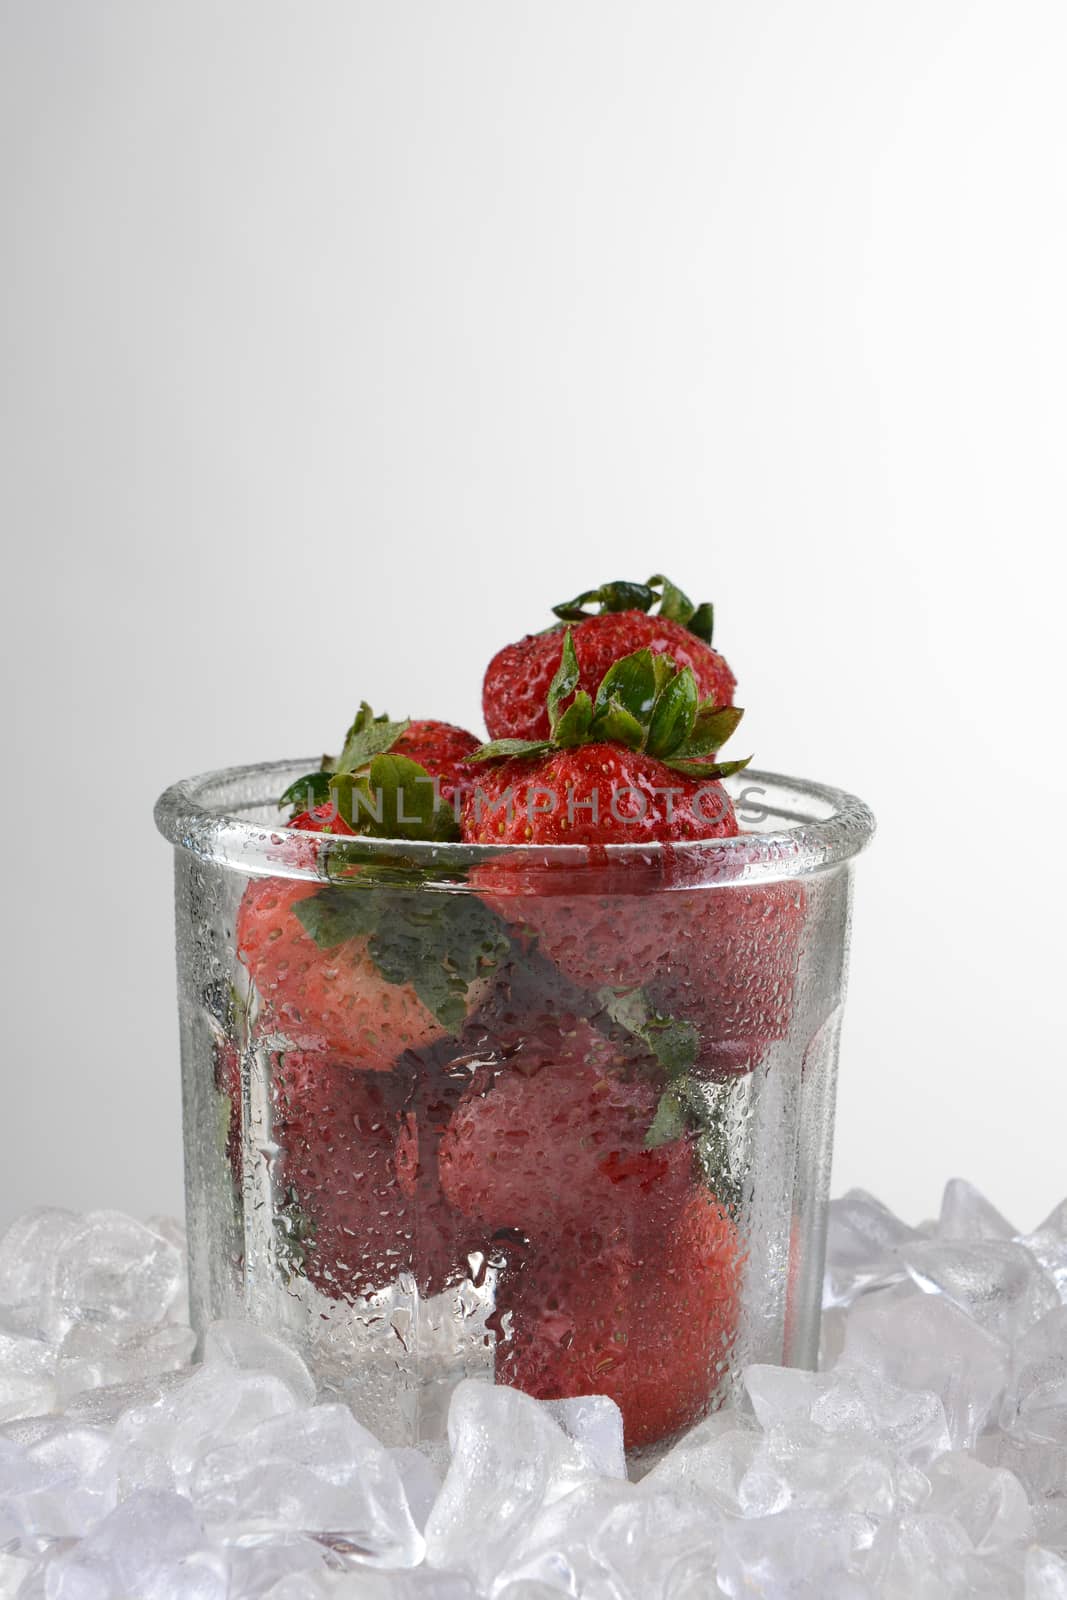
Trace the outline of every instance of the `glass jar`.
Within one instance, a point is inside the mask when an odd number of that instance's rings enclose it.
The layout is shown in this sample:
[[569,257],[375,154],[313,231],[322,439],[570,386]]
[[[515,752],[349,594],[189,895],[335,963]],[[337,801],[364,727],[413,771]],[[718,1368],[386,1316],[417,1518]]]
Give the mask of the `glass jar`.
[[387,1444],[441,1439],[451,1389],[469,1375],[514,1385],[543,1398],[605,1392],[621,1405],[630,1455],[645,1461],[729,1396],[737,1372],[751,1361],[812,1365],[816,1357],[838,1050],[848,948],[853,859],[872,836],[873,817],[858,799],[822,786],[748,770],[729,781],[742,835],[679,845],[502,847],[396,842],[289,830],[276,800],[309,762],[238,768],[178,783],[160,798],[155,817],[175,849],[177,953],[192,1306],[195,1325],[245,1315],[298,1348],[326,1397],[340,1398]]

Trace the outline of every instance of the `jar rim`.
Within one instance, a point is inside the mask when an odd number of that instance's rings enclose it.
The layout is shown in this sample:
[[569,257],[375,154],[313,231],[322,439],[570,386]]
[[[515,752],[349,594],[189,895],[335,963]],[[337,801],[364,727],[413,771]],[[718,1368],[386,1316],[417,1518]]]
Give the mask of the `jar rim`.
[[[660,875],[669,861],[671,884],[682,886],[720,881],[762,881],[809,876],[844,864],[862,851],[874,836],[875,818],[866,804],[846,790],[750,768],[725,781],[741,820],[756,815],[774,825],[728,837],[663,844],[644,842],[591,847],[579,844],[499,845],[396,841],[362,836],[310,835],[268,815],[288,785],[317,766],[317,757],[300,761],[276,761],[215,770],[176,782],[162,793],[154,809],[158,829],[176,848],[250,876],[278,876],[330,881],[342,867],[367,866],[462,884],[468,870],[492,861],[508,863],[525,880],[561,871],[581,877],[611,867],[639,867]],[[313,837],[318,848],[306,848]]]

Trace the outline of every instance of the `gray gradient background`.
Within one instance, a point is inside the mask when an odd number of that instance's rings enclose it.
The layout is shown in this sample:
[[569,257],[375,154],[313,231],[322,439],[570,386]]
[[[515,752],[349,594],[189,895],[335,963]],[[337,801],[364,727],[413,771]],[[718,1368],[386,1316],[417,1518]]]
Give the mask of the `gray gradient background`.
[[334,741],[355,701],[474,722],[481,664],[494,647],[545,619],[547,605],[593,580],[665,570],[712,599],[750,711],[742,739],[762,764],[855,788],[880,814],[878,846],[861,864],[834,1187],[862,1182],[913,1217],[930,1211],[948,1174],[968,1173],[1024,1224],[1065,1193],[1063,538],[1067,347],[1067,6],[970,0],[388,4],[212,0],[4,0],[0,7],[0,176],[3,230],[0,371],[6,704],[2,979],[5,1059],[0,1219],[39,1200],[152,1211],[180,1206],[179,1104],[171,956],[170,861],[149,814],[166,781],[216,765],[314,750]]

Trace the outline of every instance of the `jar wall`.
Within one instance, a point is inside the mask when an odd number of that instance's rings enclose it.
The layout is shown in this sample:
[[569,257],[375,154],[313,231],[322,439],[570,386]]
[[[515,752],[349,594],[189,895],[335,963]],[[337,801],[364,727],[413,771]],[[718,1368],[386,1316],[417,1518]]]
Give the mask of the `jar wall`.
[[504,861],[444,883],[363,872],[345,883],[257,875],[184,846],[176,852],[177,943],[193,1315],[198,1323],[246,1314],[299,1347],[325,1394],[343,1399],[388,1444],[441,1438],[451,1388],[464,1375],[515,1383],[543,1396],[607,1391],[622,1405],[630,1451],[646,1458],[728,1396],[740,1368],[752,1361],[815,1362],[851,887],[848,861],[802,877],[679,886],[668,870],[661,885],[628,893],[625,872],[589,867],[537,892],[515,892]]

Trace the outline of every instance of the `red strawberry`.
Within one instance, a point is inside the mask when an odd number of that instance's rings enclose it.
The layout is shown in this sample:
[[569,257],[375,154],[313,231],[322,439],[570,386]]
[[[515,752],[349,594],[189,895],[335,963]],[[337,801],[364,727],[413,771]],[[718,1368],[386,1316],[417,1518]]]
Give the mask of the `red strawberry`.
[[419,764],[438,780],[439,792],[444,800],[451,803],[458,787],[470,782],[470,770],[466,765],[467,759],[478,747],[480,741],[472,734],[451,724],[432,720],[414,720],[409,723],[407,729],[395,739],[390,748],[392,754],[403,756]]
[[790,1025],[806,901],[801,885],[785,881],[761,885],[725,884],[719,889],[571,896],[565,894],[493,899],[497,908],[536,931],[541,950],[575,983],[594,992],[609,988],[619,995],[641,988],[654,1012],[694,1022],[700,1034],[698,1066],[716,1078],[753,1069],[768,1041],[785,1038]]
[[[310,817],[312,831],[369,833],[384,837],[431,838],[458,837],[452,806],[457,787],[467,778],[465,760],[479,746],[475,736],[453,725],[430,719],[391,721],[385,716],[376,716],[364,701],[345,737],[339,757],[324,757],[320,770],[300,776],[283,794],[278,805],[294,809],[293,827],[305,828]],[[350,827],[333,826],[338,814]],[[397,791],[401,791],[399,815],[397,809]]]
[[[789,884],[684,890],[685,860],[662,856],[653,892],[639,870],[649,862],[641,856],[611,860],[591,882],[603,892],[524,892],[523,865],[500,861],[479,870],[478,885],[503,916],[535,933],[542,949],[574,983],[594,992],[642,989],[645,1015],[637,1031],[656,1013],[694,1024],[700,1035],[689,1055],[705,1073],[721,1077],[753,1068],[768,1040],[782,1037],[788,1029],[804,905],[801,892]],[[736,836],[739,831],[731,803],[716,777],[746,763],[715,764],[708,758],[741,718],[740,710],[699,704],[692,672],[645,650],[614,663],[592,698],[580,690],[563,710],[578,675],[576,656],[569,633],[548,696],[550,739],[538,742],[496,741],[477,755],[486,768],[463,803],[464,836],[484,842],[602,844],[657,843]]]
[[323,949],[296,914],[299,908],[317,897],[319,906],[330,904],[329,896],[340,897],[340,917],[347,910],[346,895],[360,894],[354,911],[362,911],[370,896],[365,891],[323,890],[316,884],[298,880],[262,879],[248,884],[237,917],[237,948],[273,1021],[296,1048],[330,1051],[343,1056],[357,1069],[388,1072],[401,1051],[422,1047],[449,1031],[419,997],[413,983],[389,983],[372,956],[369,937],[363,933],[341,938],[337,944]]
[[[693,607],[685,596],[665,579],[655,578],[647,585],[616,583],[583,594],[574,601],[554,608],[560,619],[574,622],[573,636],[579,671],[576,687],[592,694],[615,661],[645,647],[653,654],[669,654],[679,667],[691,668],[701,698],[721,707],[731,706],[737,682],[724,657],[711,648],[711,606]],[[550,683],[560,666],[564,631],[558,626],[505,647],[490,661],[483,687],[483,714],[491,738],[545,739],[551,730],[545,702]],[[589,614],[582,608],[591,601],[601,604],[600,614]],[[646,614],[658,600],[659,615]],[[662,597],[655,592],[662,585]]]
[[[251,974],[269,1018],[297,1048],[330,1050],[367,1070],[388,1071],[401,1051],[418,1049],[459,1028],[490,987],[489,977],[508,944],[493,915],[473,896],[440,896],[427,906],[418,895],[358,884],[358,870],[347,887],[283,879],[252,880],[238,910],[236,933],[238,955]],[[411,802],[402,815],[416,819],[419,796],[404,787],[406,776],[388,764],[407,759],[380,755],[369,761],[370,780],[384,796],[384,815],[396,814],[399,799]],[[301,832],[351,836],[353,831],[329,800],[295,816],[292,826]],[[288,841],[283,848],[294,865],[309,865],[303,853],[317,851],[316,843]],[[441,811],[436,807],[429,817],[431,831]],[[410,831],[420,836],[418,820]]]
[[554,1050],[547,1050],[544,1043],[520,1048],[501,1065],[476,1077],[440,1142],[439,1161],[442,1190],[454,1206],[492,1230],[517,1229],[540,1241],[556,1239],[577,1227],[610,1238],[622,1219],[638,1218],[642,1226],[654,1231],[660,1218],[673,1211],[692,1180],[694,1166],[691,1142],[685,1137],[651,1150],[645,1142],[657,1108],[661,1088],[646,1080],[621,1078],[613,1069],[616,1051],[584,1023],[570,1037],[561,1035]]
[[315,1052],[288,1051],[273,1058],[273,1136],[279,1148],[277,1182],[287,1199],[281,1216],[290,1229],[290,1256],[302,1272],[327,1296],[348,1299],[384,1287],[410,1266],[411,1205],[398,1180],[395,1155],[402,1114],[402,1087],[394,1080],[354,1069],[348,1062]]
[[649,755],[607,742],[555,750],[540,756],[516,756],[478,771],[462,802],[461,825],[466,840],[486,844],[631,844],[732,836],[739,832],[731,800],[721,784],[706,777],[687,777]]
[[396,1158],[398,1182],[409,1203],[411,1219],[410,1260],[421,1294],[436,1295],[468,1275],[470,1254],[486,1247],[487,1231],[452,1206],[441,1185],[438,1166],[438,1151],[449,1124],[449,1119],[463,1094],[466,1078],[451,1076],[426,1059],[411,1059],[411,1086],[397,1143]]
[[580,669],[570,628],[562,641],[560,663],[547,692],[548,737],[536,741],[496,740],[482,747],[473,759],[481,766],[461,807],[462,837],[478,843],[588,844],[645,843],[731,836],[738,832],[732,804],[717,780],[748,762],[716,763],[712,754],[734,729],[743,713],[701,700],[692,670],[643,648],[614,662],[596,687],[595,698],[578,686]]
[[694,1190],[668,1229],[653,1233],[621,1235],[591,1253],[576,1235],[553,1240],[505,1274],[497,1295],[496,1378],[542,1400],[600,1393],[615,1399],[623,1413],[626,1445],[630,1450],[659,1442],[700,1419],[713,1406],[728,1366],[737,1326],[741,1261],[737,1230],[719,1204],[703,1190]]

